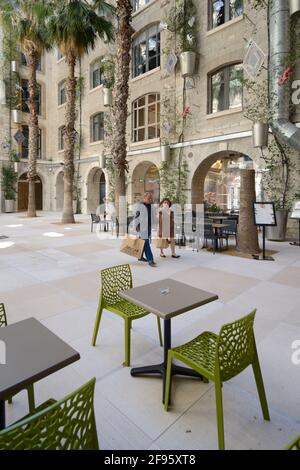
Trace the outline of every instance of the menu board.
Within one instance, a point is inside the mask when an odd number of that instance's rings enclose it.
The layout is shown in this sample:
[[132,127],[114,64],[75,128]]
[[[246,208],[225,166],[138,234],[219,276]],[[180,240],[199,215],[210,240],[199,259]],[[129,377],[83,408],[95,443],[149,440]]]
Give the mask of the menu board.
[[254,221],[255,225],[260,226],[276,226],[277,224],[276,220],[275,207],[273,202],[254,202]]
[[291,218],[300,219],[300,201],[296,201],[293,206],[291,217]]

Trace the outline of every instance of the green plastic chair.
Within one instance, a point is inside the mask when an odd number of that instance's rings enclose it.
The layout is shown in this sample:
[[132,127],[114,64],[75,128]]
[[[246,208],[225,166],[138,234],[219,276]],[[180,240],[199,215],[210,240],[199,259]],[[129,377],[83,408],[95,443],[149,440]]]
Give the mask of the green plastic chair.
[[292,442],[289,443],[285,450],[299,450],[300,452],[300,434],[299,436],[295,438]]
[[205,332],[186,344],[169,350],[165,396],[165,410],[168,411],[168,407],[170,394],[172,360],[177,359],[196,371],[206,379],[214,381],[215,385],[215,390],[217,414],[218,434],[219,450],[225,449],[222,395],[222,384],[239,374],[250,365],[252,365],[263,414],[264,419],[269,421],[270,419],[263,381],[256,346],[253,327],[256,309],[248,315],[234,322],[222,326],[219,335],[209,332]]
[[[33,385],[30,385],[26,388],[28,396],[29,410],[31,412],[33,412],[35,408],[35,404],[34,391]],[[7,326],[7,318],[4,304],[0,302],[0,327],[4,327]],[[8,403],[11,404],[12,400],[11,396],[8,400]]]
[[99,450],[93,403],[94,401],[94,389],[96,381],[94,377],[93,379],[60,401],[50,400],[50,407],[49,401],[37,408],[36,412],[26,417],[0,432],[0,450]]
[[[103,308],[123,318],[125,322],[125,366],[130,366],[131,333],[132,321],[143,317],[149,314],[150,312],[125,300],[120,297],[119,293],[132,288],[132,275],[130,267],[128,264],[124,264],[108,268],[101,271],[101,291],[92,340],[92,345],[95,346],[100,324]],[[162,337],[160,321],[159,317],[157,317],[157,321],[160,344],[162,347]]]

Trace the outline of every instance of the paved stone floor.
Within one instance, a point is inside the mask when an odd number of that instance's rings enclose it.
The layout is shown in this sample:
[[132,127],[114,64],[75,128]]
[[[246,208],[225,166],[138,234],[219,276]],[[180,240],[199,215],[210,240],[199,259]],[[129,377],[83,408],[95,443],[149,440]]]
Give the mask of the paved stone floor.
[[[27,219],[24,214],[0,215],[0,234],[10,238],[0,240],[0,302],[5,302],[9,323],[33,316],[80,352],[81,360],[35,385],[38,404],[50,397],[61,398],[94,375],[97,379],[95,405],[99,438],[102,449],[217,449],[217,433],[213,383],[207,384],[191,379],[175,378],[173,388],[173,405],[169,413],[164,412],[161,401],[161,380],[154,378],[131,378],[129,369],[122,366],[124,350],[123,320],[105,311],[96,348],[90,345],[99,292],[99,272],[101,268],[128,262],[132,265],[135,286],[156,280],[171,277],[218,294],[220,300],[173,319],[173,346],[185,342],[204,330],[218,331],[221,325],[245,314],[256,306],[258,310],[255,326],[258,348],[271,415],[271,422],[263,422],[253,377],[250,369],[224,385],[224,398],[226,443],[228,449],[282,449],[295,435],[300,434],[300,365],[292,364],[292,342],[300,339],[300,249],[285,243],[268,243],[268,247],[277,251],[274,262],[261,262],[202,251],[198,253],[182,248],[180,259],[162,259],[157,256],[158,266],[155,270],[119,252],[119,241],[105,239],[90,233],[89,217],[77,216],[78,223],[72,226],[59,225],[59,214],[44,213],[36,219]],[[158,343],[155,317],[150,315],[134,323],[132,334],[132,365],[137,366],[160,361],[163,353]],[[22,392],[14,398],[13,405],[7,405],[7,417],[9,423],[27,413],[26,393]]]

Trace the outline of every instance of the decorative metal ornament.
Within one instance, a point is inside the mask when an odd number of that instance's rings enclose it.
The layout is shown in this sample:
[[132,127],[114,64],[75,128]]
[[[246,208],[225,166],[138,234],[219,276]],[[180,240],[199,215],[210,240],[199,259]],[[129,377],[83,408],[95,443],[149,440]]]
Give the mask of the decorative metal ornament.
[[266,56],[260,47],[252,40],[249,43],[244,59],[243,64],[243,68],[252,79],[256,79],[256,78],[260,72],[265,60]]
[[165,66],[165,69],[170,76],[173,73],[178,60],[176,55],[173,50],[168,54]]

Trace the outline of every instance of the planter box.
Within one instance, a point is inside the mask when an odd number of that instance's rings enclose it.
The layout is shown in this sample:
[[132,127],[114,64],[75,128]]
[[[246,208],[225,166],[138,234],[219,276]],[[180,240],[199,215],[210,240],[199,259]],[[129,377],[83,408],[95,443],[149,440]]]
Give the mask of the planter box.
[[165,163],[169,161],[170,161],[170,146],[168,145],[163,145],[160,147],[161,161]]
[[286,235],[287,225],[288,215],[288,211],[286,210],[276,210],[276,214],[277,226],[271,227],[273,226],[267,227],[266,236],[267,234],[267,239],[273,241],[285,241]]
[[11,64],[11,71],[17,73],[18,71],[18,62],[16,61],[12,61]]
[[23,120],[23,118],[22,111],[18,110],[12,110],[12,119],[15,124],[21,124]]
[[180,61],[181,71],[182,77],[186,77],[194,75],[195,71],[196,57],[196,53],[191,51],[186,51],[188,52],[182,52],[180,55]]
[[102,152],[99,157],[99,166],[101,169],[105,169],[106,165],[106,157]]
[[296,13],[300,11],[300,0],[289,0],[290,11],[290,15],[294,15],[292,14]]
[[112,106],[112,90],[109,88],[103,88],[103,103],[105,107],[109,107]]
[[7,213],[11,213],[15,212],[15,201],[13,200],[5,200],[5,212]]
[[256,148],[264,148],[268,146],[268,133],[269,127],[268,123],[259,122],[255,122],[253,126],[253,147]]

